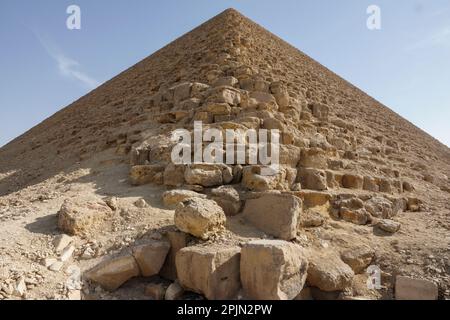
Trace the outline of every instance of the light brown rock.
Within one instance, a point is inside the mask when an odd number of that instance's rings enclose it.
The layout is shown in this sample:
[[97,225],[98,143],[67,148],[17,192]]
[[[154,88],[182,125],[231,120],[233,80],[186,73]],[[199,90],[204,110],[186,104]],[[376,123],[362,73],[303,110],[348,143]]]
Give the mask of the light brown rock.
[[348,265],[343,262],[337,254],[331,251],[325,251],[319,252],[315,251],[308,255],[309,260],[308,275],[307,281],[310,286],[316,287],[323,291],[329,292],[336,291],[340,291],[351,286],[354,275],[353,271]]
[[181,249],[186,247],[188,243],[189,237],[186,233],[177,231],[169,231],[166,235],[167,240],[170,242],[170,249],[168,253],[164,264],[160,272],[160,276],[167,279],[174,281],[177,279],[176,262],[176,255]]
[[65,200],[58,214],[58,228],[69,235],[79,235],[88,233],[96,229],[106,218],[112,214],[112,210],[102,201],[89,201]]
[[170,249],[170,243],[167,241],[152,241],[152,242],[142,245],[137,246],[133,248],[133,255],[137,262],[143,276],[148,277],[155,275],[159,273],[165,261],[167,255]]
[[214,201],[200,198],[190,198],[183,202],[176,208],[175,215],[175,224],[179,230],[190,234],[206,241],[212,233],[222,230],[226,220],[225,214],[222,208]]
[[177,253],[176,262],[178,276],[180,283],[185,289],[202,294],[209,300],[228,300],[236,298],[240,287],[240,247],[229,247],[216,245],[205,247],[189,247],[182,249]]
[[243,247],[241,253],[241,280],[246,298],[261,300],[291,300],[298,296],[302,290],[306,279],[308,263],[301,247],[297,245],[287,242],[278,240],[259,240],[246,243]]
[[280,239],[286,240],[290,240],[296,237],[299,218],[302,213],[302,204],[301,199],[289,194],[277,194],[267,193],[261,195],[259,198],[247,200],[243,212],[245,219],[258,228],[263,231]]
[[140,275],[140,270],[138,265],[135,259],[132,255],[123,255],[125,256],[116,257],[105,261],[101,263],[89,271],[85,274],[86,278],[92,281],[101,285],[105,290],[113,291],[117,289],[121,286],[127,281],[132,278]]
[[166,192],[163,195],[163,202],[166,207],[171,209],[175,209],[177,205],[186,200],[190,198],[201,198],[205,199],[206,197],[207,196],[190,190],[171,190]]

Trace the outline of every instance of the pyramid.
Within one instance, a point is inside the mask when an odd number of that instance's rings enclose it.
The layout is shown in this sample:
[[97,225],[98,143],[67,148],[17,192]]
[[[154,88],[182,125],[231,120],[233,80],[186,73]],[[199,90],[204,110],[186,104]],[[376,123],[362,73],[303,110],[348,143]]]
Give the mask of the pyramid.
[[[164,191],[164,204],[172,210],[178,205],[175,215],[176,232],[182,231],[201,242],[199,248],[181,250],[176,259],[176,267],[182,288],[204,295],[209,299],[234,298],[241,284],[235,283],[241,279],[245,294],[251,298],[293,299],[305,288],[310,288],[315,298],[343,293],[376,258],[381,265],[385,258],[376,256],[372,237],[363,236],[373,228],[374,237],[394,236],[403,230],[404,214],[428,212],[439,236],[449,235],[450,149],[303,53],[234,10],[229,9],[203,24],[104,84],[0,149],[0,195],[7,197],[84,168],[95,170],[99,163],[117,164],[127,168],[129,188],[158,188]],[[265,129],[280,131],[280,171],[268,177],[261,174],[262,164],[174,164],[171,157],[174,130],[185,129],[192,133],[195,121],[202,121],[204,128],[255,130]],[[243,245],[239,276],[236,243],[231,240],[225,245],[220,237],[226,219],[235,220],[243,219],[245,225],[265,234],[251,237],[253,241]],[[205,271],[201,259],[213,259],[218,266],[223,263],[230,281],[223,283],[214,278],[205,283],[187,265],[199,256],[197,269],[214,275],[214,270]],[[275,274],[286,272],[293,265],[302,270],[279,280],[255,268],[254,261],[274,254],[283,261],[282,265],[270,265]],[[59,226],[66,233],[77,234],[83,227],[62,218],[70,216],[71,206],[61,207]],[[132,259],[112,262],[132,266],[125,278],[143,271],[140,248]],[[320,237],[323,229],[337,228],[349,235],[342,241]],[[253,283],[248,274],[254,272],[268,282],[267,287],[260,287],[260,282]],[[102,265],[91,273],[92,280],[103,283]],[[152,252],[164,252],[164,246],[150,245]],[[115,289],[122,285],[120,281],[106,286]],[[292,243],[308,248],[301,251]],[[197,221],[199,215],[209,219]],[[316,239],[307,245],[308,237]],[[275,292],[268,287],[282,288]],[[357,250],[350,245],[359,243]],[[173,273],[165,266],[165,273]]]

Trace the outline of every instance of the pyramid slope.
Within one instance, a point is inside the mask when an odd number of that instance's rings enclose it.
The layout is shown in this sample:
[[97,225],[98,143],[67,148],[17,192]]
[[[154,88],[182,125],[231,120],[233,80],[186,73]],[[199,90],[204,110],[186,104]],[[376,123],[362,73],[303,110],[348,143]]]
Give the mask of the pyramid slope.
[[208,83],[207,75],[214,63],[221,64],[227,59],[236,64],[248,66],[262,78],[281,81],[288,89],[291,96],[305,95],[310,103],[317,102],[329,105],[333,114],[343,119],[352,119],[365,141],[358,141],[363,145],[372,143],[368,140],[384,135],[392,144],[399,145],[411,162],[432,161],[435,167],[448,175],[450,170],[450,150],[433,138],[293,47],[243,16],[233,9],[229,9],[168,45],[54,115],[4,147],[0,151],[0,173],[9,177],[0,183],[10,189],[15,185],[19,188],[35,180],[40,180],[68,167],[78,161],[88,158],[109,147],[111,142],[140,132],[152,122],[151,96],[162,88],[186,81]]

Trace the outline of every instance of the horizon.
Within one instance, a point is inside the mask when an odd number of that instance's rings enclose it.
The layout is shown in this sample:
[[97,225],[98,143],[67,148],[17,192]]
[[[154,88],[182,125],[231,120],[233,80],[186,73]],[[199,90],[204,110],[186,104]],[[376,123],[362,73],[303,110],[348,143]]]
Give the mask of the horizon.
[[[38,72],[29,74],[30,78],[38,78],[44,71],[45,78],[50,81],[43,91],[37,88],[28,96],[20,95],[21,107],[12,106],[12,101],[16,99],[18,92],[14,91],[14,85],[19,86],[24,78],[17,77],[12,82],[12,90],[5,94],[0,95],[0,104],[14,107],[10,109],[2,108],[0,112],[1,126],[0,147],[4,146],[54,114],[87,94],[96,88],[171,42],[223,11],[224,9],[216,10],[220,3],[236,1],[219,1],[216,5],[211,5],[217,12],[204,19],[205,14],[194,17],[195,23],[190,20],[179,24],[176,29],[153,42],[151,48],[140,47],[139,54],[132,54],[123,58],[118,52],[119,57],[112,59],[101,59],[103,51],[108,51],[111,44],[109,42],[105,49],[99,46],[94,46],[94,53],[84,50],[86,43],[85,25],[90,23],[83,20],[84,15],[89,13],[88,5],[83,1],[78,1],[82,14],[82,20],[81,30],[68,30],[62,27],[60,31],[66,39],[55,41],[55,36],[50,34],[48,29],[26,25],[21,27],[28,31],[27,37],[31,37],[33,44],[45,62]],[[432,109],[421,102],[430,99],[416,90],[408,89],[408,83],[394,87],[387,85],[383,86],[381,82],[390,76],[400,77],[402,73],[394,72],[376,81],[362,77],[358,65],[364,65],[363,55],[368,53],[360,47],[355,47],[362,52],[355,59],[353,64],[343,59],[339,59],[339,53],[333,58],[326,54],[326,43],[322,49],[321,44],[315,43],[314,39],[308,39],[313,45],[309,44],[302,48],[297,40],[297,34],[284,35],[289,24],[277,23],[274,28],[270,28],[274,21],[264,21],[265,19],[253,18],[245,6],[236,5],[225,9],[232,8],[259,24],[355,86],[448,147],[450,146],[450,131],[446,120],[450,115],[450,93],[446,92],[445,81],[441,81],[442,87],[435,90],[431,97],[440,105]],[[407,50],[409,54],[415,53],[421,62],[423,57],[420,53],[428,48],[437,46],[445,52],[450,49],[450,24],[448,33],[444,33],[439,39],[431,38],[434,42],[427,44],[424,40],[408,44]],[[383,26],[390,23],[385,21],[385,6],[381,4],[382,30],[367,30],[365,23],[368,17],[365,10],[360,12],[362,24],[360,32],[375,42],[385,44],[381,36],[383,31],[388,28]],[[428,79],[416,73],[415,78],[409,79],[415,85],[424,88],[421,80],[433,88],[437,86]],[[440,9],[438,16],[450,16],[450,5],[432,8],[433,11]],[[0,66],[4,70],[10,68],[19,64],[20,60],[16,58],[12,65],[2,66],[9,59],[1,59]],[[56,84],[63,92],[51,98],[44,96],[51,93]],[[449,76],[445,72],[446,67],[450,68],[449,62],[439,69],[444,79]],[[88,40],[88,45],[105,35],[100,33]],[[75,39],[77,44],[85,44],[80,47],[67,50]],[[344,46],[333,42],[330,48],[334,45],[341,49],[340,54],[345,55]],[[64,9],[58,20],[64,20],[69,16]],[[375,70],[367,73],[374,77],[383,76]],[[23,112],[30,112],[24,123],[16,120],[23,119]],[[391,91],[396,89],[404,94],[404,99]],[[106,64],[96,68],[91,66],[106,60]],[[2,76],[0,86],[8,87]],[[373,61],[376,65],[374,69],[380,68],[380,61]],[[408,107],[412,103],[413,99],[416,105],[412,110]],[[368,1],[356,7],[364,9]],[[62,5],[54,6],[64,8],[68,2],[63,1]],[[426,12],[431,11],[422,6],[420,10]],[[35,103],[41,107],[29,109]],[[408,94],[418,95],[411,98],[407,99]],[[250,1],[246,5],[253,5],[255,1]],[[426,52],[438,56],[434,48],[432,53]],[[435,114],[430,114],[429,110],[436,110]],[[397,84],[406,82],[398,79]],[[338,71],[347,66],[346,71]],[[5,19],[1,18],[0,23],[4,23]],[[423,119],[425,113],[429,119]],[[146,55],[144,50],[151,50]],[[393,61],[387,60],[388,66]],[[286,12],[275,12],[280,15]],[[19,43],[25,46],[30,43]],[[293,5],[292,1],[284,1]],[[263,16],[267,12],[258,13]],[[414,1],[419,4],[423,1]],[[3,34],[0,30],[0,39]],[[345,3],[355,2],[351,0]],[[430,62],[436,62],[431,58]],[[405,74],[406,78],[411,75]],[[377,1],[381,3],[386,1]],[[115,38],[110,40],[114,42]]]

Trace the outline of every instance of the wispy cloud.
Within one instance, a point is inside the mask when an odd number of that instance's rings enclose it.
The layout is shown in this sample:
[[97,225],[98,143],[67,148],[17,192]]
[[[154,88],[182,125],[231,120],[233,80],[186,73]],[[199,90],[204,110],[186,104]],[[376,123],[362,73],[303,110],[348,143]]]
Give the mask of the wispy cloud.
[[35,33],[38,39],[41,44],[45,49],[51,58],[55,61],[60,72],[62,76],[81,82],[84,85],[91,89],[98,87],[101,83],[90,76],[86,73],[81,70],[82,69],[80,63],[73,59],[67,56],[51,41],[47,38],[45,38],[40,35]]
[[424,49],[434,47],[441,47],[446,46],[450,47],[450,26],[447,26],[437,30],[429,35],[429,36],[414,43],[406,48],[407,51],[412,51],[420,49]]

